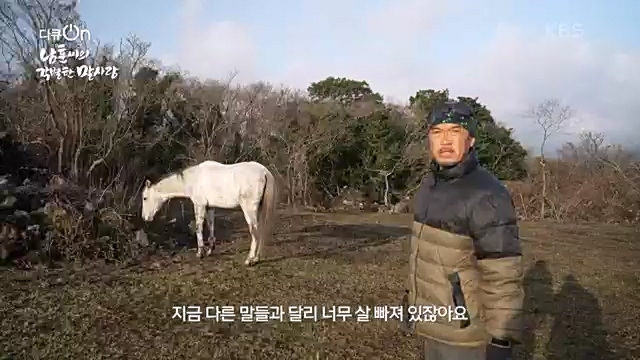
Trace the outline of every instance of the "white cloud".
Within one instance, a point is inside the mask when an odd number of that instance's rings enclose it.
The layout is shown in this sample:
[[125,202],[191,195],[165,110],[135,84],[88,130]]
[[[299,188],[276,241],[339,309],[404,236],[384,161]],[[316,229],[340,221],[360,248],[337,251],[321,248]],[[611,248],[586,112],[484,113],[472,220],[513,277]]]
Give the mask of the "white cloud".
[[390,42],[387,44],[402,42],[412,38],[409,34],[416,34],[430,31],[436,24],[438,20],[438,15],[450,9],[449,3],[442,1],[409,0],[401,1],[387,1],[384,5],[372,11],[369,15],[364,17],[364,20],[370,33],[377,34],[376,38]]
[[458,70],[444,69],[440,81],[450,84],[450,88],[457,93],[474,94],[500,117],[516,128],[521,135],[533,134],[536,129],[529,121],[517,117],[529,106],[550,97],[559,99],[574,108],[576,116],[567,130],[574,133],[587,130],[607,133],[611,140],[630,142],[636,141],[635,136],[640,133],[640,123],[637,118],[640,113],[640,103],[636,100],[640,91],[640,53],[632,54],[613,49],[604,44],[591,43],[585,38],[530,37],[520,31],[512,29],[499,33],[482,54],[470,61],[458,64]]
[[[190,26],[185,32],[182,50],[176,59],[183,67],[200,76],[223,78],[234,69],[239,70],[239,81],[270,80],[304,88],[312,81],[331,75],[367,80],[374,89],[396,100],[405,100],[417,90],[424,88],[449,88],[454,96],[476,96],[493,112],[497,119],[516,129],[516,134],[527,145],[537,145],[540,133],[531,120],[522,117],[529,107],[546,98],[557,98],[575,109],[576,117],[568,130],[575,133],[585,130],[605,132],[610,140],[637,143],[634,134],[640,134],[640,103],[636,100],[640,92],[640,52],[627,52],[594,42],[585,37],[554,37],[541,31],[535,36],[514,25],[496,25],[495,37],[480,48],[475,48],[460,58],[447,64],[429,63],[414,58],[416,46],[426,46],[430,40],[429,34],[444,17],[447,10],[464,9],[458,2],[448,2],[445,8],[442,1],[417,0],[388,2],[382,7],[358,9],[356,14],[341,14],[350,21],[323,20],[333,25],[318,29],[320,19],[311,21],[308,28],[299,31],[313,37],[313,32],[326,31],[334,34],[345,51],[334,56],[320,56],[308,52],[300,39],[300,50],[292,49],[285,71],[276,78],[271,74],[259,74],[257,52],[249,31],[243,24],[229,22],[201,25],[194,21],[197,10],[197,0],[190,0],[186,12]],[[328,0],[327,5],[314,4],[316,14],[331,15],[328,6],[343,6]],[[567,139],[557,138],[554,146]]]
[[203,24],[198,21],[202,3],[198,0],[186,0],[183,7],[181,23],[185,25],[178,39],[179,43],[178,53],[162,59],[173,64],[178,64],[180,68],[186,70],[194,76],[218,79],[226,79],[235,74],[235,80],[243,82],[251,82],[258,78],[257,69],[257,54],[254,42],[246,24],[230,21]]

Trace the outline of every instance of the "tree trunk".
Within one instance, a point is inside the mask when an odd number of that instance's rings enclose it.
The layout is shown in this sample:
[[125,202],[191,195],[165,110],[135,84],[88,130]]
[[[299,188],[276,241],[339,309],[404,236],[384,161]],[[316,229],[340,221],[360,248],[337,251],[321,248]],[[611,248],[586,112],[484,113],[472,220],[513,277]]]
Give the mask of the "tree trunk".
[[540,215],[540,219],[544,219],[545,217],[546,194],[547,188],[546,167],[546,163],[544,158],[545,157],[541,156],[541,162],[540,160],[542,175],[542,191],[541,196]]
[[384,177],[385,181],[384,201],[384,204],[387,209],[389,209],[390,208],[389,199],[390,184],[389,183],[389,177],[392,173],[390,172],[384,175],[386,176]]

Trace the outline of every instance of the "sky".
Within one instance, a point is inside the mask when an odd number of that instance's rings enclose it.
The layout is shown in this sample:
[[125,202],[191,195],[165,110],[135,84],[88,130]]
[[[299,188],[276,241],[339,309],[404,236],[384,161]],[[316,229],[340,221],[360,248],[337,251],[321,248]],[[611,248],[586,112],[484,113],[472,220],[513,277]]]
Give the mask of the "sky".
[[237,73],[235,80],[242,83],[261,81],[303,89],[312,82],[331,76],[365,80],[388,100],[402,104],[419,89],[449,89],[453,96],[478,97],[501,123],[514,128],[516,137],[528,147],[539,146],[542,130],[527,115],[532,107],[548,99],[556,99],[572,108],[575,114],[562,133],[550,140],[553,148],[584,131],[603,132],[608,141],[640,147],[640,21],[640,2],[629,0],[520,0],[516,1],[500,0],[368,0],[241,0],[233,1],[211,0],[80,0],[80,14],[94,38],[114,43],[132,33],[151,44],[150,55],[168,66],[177,67],[201,78],[228,79],[231,73]]

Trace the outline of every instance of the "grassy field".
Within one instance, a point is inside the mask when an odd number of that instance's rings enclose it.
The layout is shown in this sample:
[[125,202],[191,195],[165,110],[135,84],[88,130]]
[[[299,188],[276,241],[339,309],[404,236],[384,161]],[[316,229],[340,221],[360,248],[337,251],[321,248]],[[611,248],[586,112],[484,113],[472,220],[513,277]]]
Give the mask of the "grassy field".
[[[411,219],[406,215],[282,214],[266,261],[253,268],[242,266],[248,247],[247,232],[242,222],[234,221],[235,229],[213,256],[198,261],[193,250],[152,256],[142,263],[125,267],[105,264],[73,269],[19,271],[6,268],[0,271],[0,359],[141,359],[416,359],[417,340],[399,333],[396,322],[377,320],[366,323],[356,321],[336,322],[328,321],[289,323],[276,321],[219,323],[209,320],[191,323],[172,318],[172,306],[191,305],[207,306],[222,305],[397,305],[400,301],[406,261],[401,248]],[[521,227],[528,269],[526,280],[528,320],[532,328],[518,359],[640,359],[640,232],[638,228],[607,225],[559,225],[551,223],[522,223]]]

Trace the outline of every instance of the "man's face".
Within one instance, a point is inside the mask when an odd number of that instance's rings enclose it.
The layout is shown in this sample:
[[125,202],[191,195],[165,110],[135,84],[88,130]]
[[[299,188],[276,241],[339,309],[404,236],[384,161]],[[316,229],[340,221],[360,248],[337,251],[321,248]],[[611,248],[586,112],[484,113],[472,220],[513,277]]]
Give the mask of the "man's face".
[[474,143],[475,139],[471,137],[468,131],[460,125],[456,124],[440,124],[432,127],[428,134],[430,150],[433,159],[439,164],[443,166],[449,166],[454,165],[460,162]]

